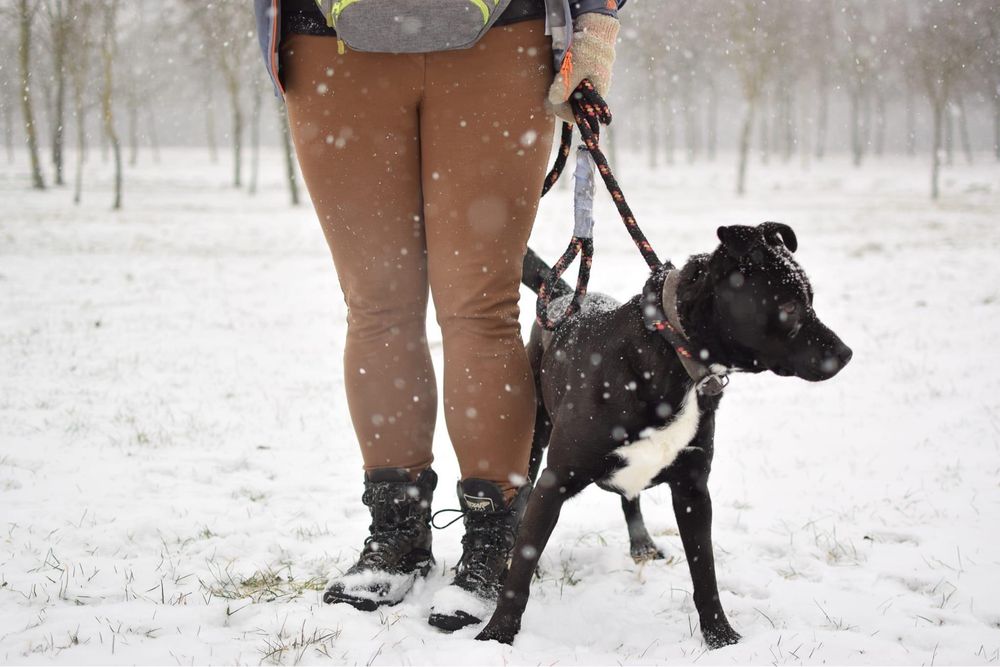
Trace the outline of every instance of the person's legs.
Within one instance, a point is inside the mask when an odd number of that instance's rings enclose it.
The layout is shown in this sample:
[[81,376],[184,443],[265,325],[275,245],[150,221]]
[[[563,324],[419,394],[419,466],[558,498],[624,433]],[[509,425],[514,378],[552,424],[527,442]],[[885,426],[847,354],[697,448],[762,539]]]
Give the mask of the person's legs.
[[428,54],[424,98],[420,112],[423,193],[431,291],[444,338],[444,411],[449,434],[458,457],[463,479],[478,478],[496,483],[509,499],[518,485],[511,481],[526,477],[536,407],[533,381],[520,333],[518,304],[522,262],[535,216],[552,137],[553,119],[544,106],[545,93],[552,79],[551,45],[541,20],[492,29],[473,49]]
[[336,39],[293,35],[282,47],[288,113],[299,162],[331,251],[349,312],[344,359],[345,385],[351,415],[365,464],[365,489],[362,500],[372,514],[369,532],[357,563],[331,579],[323,598],[326,603],[346,603],[364,611],[401,601],[417,577],[427,575],[433,563],[430,517],[436,474],[429,467],[436,410],[435,382],[425,334],[428,281],[422,210],[418,106],[423,86],[423,57],[351,52],[338,56]]
[[551,47],[541,20],[493,30],[472,50],[427,55],[426,89],[421,110],[422,169],[430,286],[444,340],[444,404],[447,427],[462,470],[458,496],[465,516],[464,550],[451,585],[438,590],[430,608],[429,623],[448,632],[484,620],[498,593],[529,487],[525,485],[536,409],[533,378],[520,335],[518,302],[522,263],[534,219],[552,136],[553,120],[542,104],[552,76]]
[[436,386],[425,333],[428,280],[422,206],[418,109],[424,78],[424,57],[353,52],[338,56],[335,38],[295,35],[283,42],[281,57],[291,131],[301,169],[332,254],[349,313],[344,358],[345,385],[350,412],[367,471],[385,468],[407,468],[414,477],[432,462],[432,439],[436,415]]

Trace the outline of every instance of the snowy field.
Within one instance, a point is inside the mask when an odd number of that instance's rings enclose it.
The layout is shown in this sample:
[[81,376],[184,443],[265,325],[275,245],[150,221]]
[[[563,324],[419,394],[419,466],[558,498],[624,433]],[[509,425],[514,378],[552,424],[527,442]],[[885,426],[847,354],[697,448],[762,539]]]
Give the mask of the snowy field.
[[[856,352],[845,372],[824,385],[773,376],[734,377],[719,415],[713,488],[717,559],[723,602],[742,643],[708,653],[698,631],[689,578],[665,486],[643,494],[647,523],[669,559],[640,567],[632,563],[618,498],[593,488],[566,506],[543,563],[515,646],[473,642],[474,628],[446,636],[425,624],[430,601],[459,555],[460,526],[435,533],[438,570],[402,605],[372,614],[320,603],[325,577],[353,563],[369,520],[361,501],[361,471],[339,377],[345,310],[322,237],[309,207],[288,208],[277,153],[267,153],[262,190],[254,199],[227,187],[228,170],[197,151],[167,151],[162,162],[128,170],[124,212],[110,214],[109,171],[95,156],[83,207],[73,208],[68,191],[30,192],[25,161],[0,166],[0,661],[7,663],[651,664],[996,663],[1000,660],[1000,260],[1000,167],[987,157],[946,170],[940,203],[929,202],[927,162],[890,157],[855,171],[840,157],[822,164],[752,165],[749,196],[732,195],[734,160],[646,172],[638,158],[619,169],[624,189],[660,256],[678,260],[713,247],[716,225],[780,220],[797,229],[800,260],[814,280],[817,312]],[[645,267],[604,197],[600,203],[592,287],[624,299],[640,289]],[[545,201],[531,245],[551,260],[563,249],[571,227],[567,189]],[[443,426],[437,437],[438,508],[458,506],[453,491],[457,470]],[[529,326],[534,300],[524,293],[522,322]],[[440,364],[440,334],[432,329],[433,349]]]

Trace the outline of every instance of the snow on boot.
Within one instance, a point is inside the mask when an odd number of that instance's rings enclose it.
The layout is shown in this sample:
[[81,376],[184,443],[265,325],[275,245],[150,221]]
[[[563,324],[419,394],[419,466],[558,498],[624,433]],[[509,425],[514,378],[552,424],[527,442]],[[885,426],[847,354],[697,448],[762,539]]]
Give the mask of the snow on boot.
[[530,487],[525,485],[508,504],[497,484],[482,479],[468,479],[458,483],[458,494],[463,513],[466,533],[462,540],[463,553],[455,569],[456,574],[451,584],[439,590],[434,596],[429,621],[431,625],[449,632],[480,622],[489,617],[498,599],[509,564],[510,555],[514,545],[518,526],[526,504]]
[[370,510],[372,521],[358,562],[341,575],[332,577],[323,598],[326,603],[347,603],[362,611],[373,611],[379,606],[398,604],[412,587],[417,577],[425,577],[434,563],[430,521],[432,499],[438,476],[430,469],[426,469],[412,482],[404,469],[373,470],[365,475],[365,490],[361,500]]

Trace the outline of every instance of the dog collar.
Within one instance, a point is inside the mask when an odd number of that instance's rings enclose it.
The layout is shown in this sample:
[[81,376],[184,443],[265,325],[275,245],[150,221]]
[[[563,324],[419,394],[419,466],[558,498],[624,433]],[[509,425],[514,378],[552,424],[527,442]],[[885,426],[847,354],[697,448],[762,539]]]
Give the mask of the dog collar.
[[680,283],[681,271],[668,264],[652,274],[643,289],[643,317],[647,329],[658,332],[664,337],[674,350],[686,372],[695,384],[699,394],[710,396],[719,396],[728,384],[728,367],[709,363],[707,351],[703,350],[699,354],[700,359],[694,357],[690,341],[685,332],[681,323],[677,307],[677,289]]

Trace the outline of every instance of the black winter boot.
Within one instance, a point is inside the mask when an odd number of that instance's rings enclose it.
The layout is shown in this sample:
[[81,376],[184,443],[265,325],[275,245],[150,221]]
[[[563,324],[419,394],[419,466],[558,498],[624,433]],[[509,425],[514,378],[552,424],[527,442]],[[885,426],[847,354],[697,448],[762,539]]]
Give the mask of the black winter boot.
[[466,532],[462,540],[463,553],[455,569],[456,573],[452,584],[438,591],[433,600],[429,622],[433,626],[449,632],[481,622],[491,614],[501,591],[519,525],[531,487],[525,485],[509,503],[505,502],[503,493],[495,483],[479,479],[468,479],[458,483],[458,494],[463,513]]
[[358,562],[342,575],[333,577],[322,599],[327,603],[347,603],[360,610],[371,611],[382,605],[393,605],[399,603],[412,587],[417,577],[425,577],[434,563],[430,523],[432,499],[438,476],[430,469],[426,469],[412,482],[404,469],[373,470],[365,475],[365,490],[361,500],[370,510],[372,522]]

